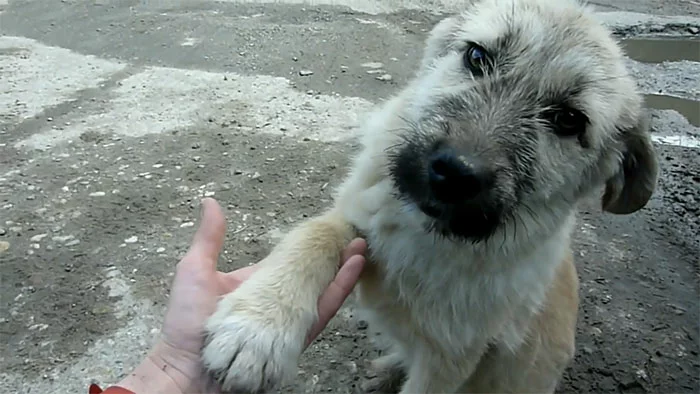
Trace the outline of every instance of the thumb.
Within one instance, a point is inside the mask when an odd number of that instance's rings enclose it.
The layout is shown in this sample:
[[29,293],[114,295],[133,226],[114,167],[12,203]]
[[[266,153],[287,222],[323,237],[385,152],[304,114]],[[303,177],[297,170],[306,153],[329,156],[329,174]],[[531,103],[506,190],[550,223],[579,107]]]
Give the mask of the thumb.
[[222,209],[216,200],[209,198],[204,198],[201,202],[201,217],[200,222],[187,255],[193,256],[197,259],[213,263],[215,266],[224,243],[226,224],[224,215]]

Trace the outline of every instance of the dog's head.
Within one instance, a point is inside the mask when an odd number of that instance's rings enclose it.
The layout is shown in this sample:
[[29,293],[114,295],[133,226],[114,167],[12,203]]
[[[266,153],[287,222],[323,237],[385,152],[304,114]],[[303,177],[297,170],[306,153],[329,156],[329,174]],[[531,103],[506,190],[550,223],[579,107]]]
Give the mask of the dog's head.
[[406,101],[401,116],[406,127],[399,131],[401,141],[390,149],[390,169],[398,197],[417,207],[430,218],[430,227],[441,234],[479,241],[493,235],[500,227],[517,220],[519,216],[547,212],[547,207],[572,208],[584,196],[605,184],[602,206],[608,212],[627,214],[638,210],[646,204],[655,188],[658,170],[642,99],[626,69],[622,52],[606,28],[599,24],[583,6],[568,0],[481,0],[473,2],[465,13],[443,20],[430,33],[419,72],[404,94]]

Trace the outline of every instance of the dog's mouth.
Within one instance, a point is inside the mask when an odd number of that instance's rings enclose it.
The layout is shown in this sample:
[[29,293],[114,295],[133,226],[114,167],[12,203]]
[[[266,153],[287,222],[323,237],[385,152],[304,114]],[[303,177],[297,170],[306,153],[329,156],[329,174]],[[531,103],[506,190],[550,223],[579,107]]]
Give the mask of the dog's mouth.
[[450,238],[455,238],[477,242],[484,241],[493,235],[502,223],[503,213],[499,207],[492,207],[483,205],[477,206],[468,204],[452,205],[446,205],[425,200],[416,203],[421,212],[429,218],[426,225],[426,231]]

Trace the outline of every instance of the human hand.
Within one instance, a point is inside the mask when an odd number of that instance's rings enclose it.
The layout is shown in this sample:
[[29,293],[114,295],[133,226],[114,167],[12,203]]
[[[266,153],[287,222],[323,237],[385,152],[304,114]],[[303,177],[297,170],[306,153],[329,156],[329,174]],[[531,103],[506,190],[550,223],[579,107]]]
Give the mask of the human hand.
[[[219,297],[233,291],[257,270],[257,266],[253,265],[227,273],[220,272],[215,267],[224,242],[225,234],[225,220],[221,207],[214,199],[206,198],[202,201],[201,222],[188,251],[178,264],[171,292],[160,340],[133,374],[123,380],[119,385],[134,391],[158,392],[157,381],[151,374],[156,373],[170,380],[171,391],[173,382],[179,392],[215,393],[219,392],[202,369],[200,363],[200,351],[203,345],[204,322],[215,310]],[[306,346],[322,331],[341,306],[352,290],[359,277],[365,262],[364,255],[367,243],[361,239],[355,239],[344,251],[339,272],[318,301],[319,319],[309,333]]]

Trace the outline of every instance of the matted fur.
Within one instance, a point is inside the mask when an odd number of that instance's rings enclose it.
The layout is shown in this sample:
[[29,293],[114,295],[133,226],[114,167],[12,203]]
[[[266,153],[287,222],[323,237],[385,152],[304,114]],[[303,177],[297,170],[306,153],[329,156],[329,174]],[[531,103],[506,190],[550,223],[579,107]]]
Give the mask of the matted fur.
[[[572,0],[485,0],[468,2],[463,13],[443,20],[432,30],[416,77],[372,116],[363,129],[363,150],[355,157],[349,174],[338,190],[334,205],[326,212],[294,228],[261,263],[262,268],[233,293],[224,297],[206,326],[207,338],[203,353],[204,365],[227,392],[256,392],[269,390],[294,376],[307,332],[317,318],[317,298],[336,274],[341,250],[357,234],[366,237],[370,250],[368,265],[357,287],[360,305],[367,310],[372,325],[390,339],[391,352],[374,363],[389,380],[373,382],[375,389],[406,374],[401,393],[492,392],[553,392],[575,349],[575,328],[578,304],[578,282],[570,246],[578,202],[605,187],[601,205],[608,212],[631,213],[645,206],[655,187],[658,169],[648,132],[642,97],[624,66],[623,54],[609,33],[584,6]],[[478,212],[443,206],[438,214],[426,215],[434,199],[426,189],[427,154],[437,144],[448,145],[462,156],[485,164],[493,175],[493,183]],[[564,103],[583,112],[587,119],[585,131],[575,136],[558,135],[543,113]],[[492,68],[479,77],[464,67],[464,54],[470,41],[485,47],[491,56]]]

